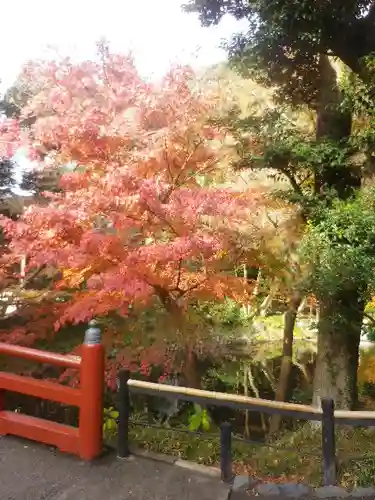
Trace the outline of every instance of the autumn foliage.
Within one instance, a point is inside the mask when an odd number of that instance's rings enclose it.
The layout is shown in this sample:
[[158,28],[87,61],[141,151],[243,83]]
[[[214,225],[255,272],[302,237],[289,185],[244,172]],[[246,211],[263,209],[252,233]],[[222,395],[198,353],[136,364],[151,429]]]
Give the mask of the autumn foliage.
[[111,54],[102,46],[97,61],[75,64],[69,60],[32,65],[26,69],[25,76],[38,84],[38,91],[22,112],[21,118],[34,117],[34,123],[26,130],[16,121],[4,121],[1,127],[3,154],[11,155],[18,148],[27,146],[30,158],[38,161],[39,167],[68,168],[61,181],[62,192],[45,194],[49,203],[30,207],[18,221],[5,220],[3,226],[12,239],[10,246],[13,256],[27,255],[28,269],[50,266],[62,272],[49,293],[49,298],[65,297],[59,304],[55,328],[114,313],[126,316],[134,308],[147,306],[157,299],[179,322],[192,299],[233,297],[244,299],[249,291],[245,283],[226,271],[228,260],[240,258],[244,251],[237,237],[241,227],[257,209],[262,194],[256,191],[236,192],[227,188],[214,188],[209,181],[220,166],[220,147],[225,137],[225,130],[208,125],[207,119],[215,108],[215,97],[201,92],[195,85],[192,71],[187,68],[174,68],[158,83],[145,82],[139,75],[131,58]]

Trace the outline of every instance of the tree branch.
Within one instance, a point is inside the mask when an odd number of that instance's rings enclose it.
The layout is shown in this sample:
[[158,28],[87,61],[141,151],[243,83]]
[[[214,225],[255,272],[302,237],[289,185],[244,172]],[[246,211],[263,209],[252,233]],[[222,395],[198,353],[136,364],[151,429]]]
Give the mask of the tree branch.
[[30,275],[24,277],[22,284],[19,288],[22,289],[24,289],[27,284],[39,275],[42,271],[46,269],[47,266],[44,263],[42,266],[30,273]]
[[164,222],[177,237],[179,236],[178,232],[174,229],[173,225],[164,217],[154,212],[149,205],[148,202],[145,202],[145,203],[150,214],[157,218],[161,221]]
[[334,26],[330,25],[328,30],[322,36],[323,46],[330,50],[344,62],[352,71],[360,76],[365,81],[372,84],[372,77],[369,73],[363,58],[369,55],[375,51],[375,2],[373,2],[370,7],[366,16],[362,18],[355,18],[354,15],[344,21],[337,20]]
[[274,221],[272,219],[267,210],[266,210],[265,214],[267,219],[271,224],[274,228],[274,229],[278,229],[278,224]]
[[179,288],[180,283],[181,279],[182,263],[182,259],[180,259],[179,262],[178,269],[178,273],[176,286],[176,290],[180,289]]
[[375,319],[369,314],[365,312],[364,311],[363,316],[366,317],[371,323],[371,324],[375,326]]
[[280,172],[285,176],[286,176],[290,183],[293,189],[296,193],[302,197],[303,195],[302,189],[300,185],[298,183],[296,179],[292,173],[286,167],[283,167],[279,168]]

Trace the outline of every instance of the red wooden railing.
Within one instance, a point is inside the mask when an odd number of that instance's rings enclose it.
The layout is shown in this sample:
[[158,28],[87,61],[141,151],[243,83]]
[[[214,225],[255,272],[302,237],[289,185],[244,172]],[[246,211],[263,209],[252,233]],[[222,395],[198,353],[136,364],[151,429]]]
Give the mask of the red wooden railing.
[[[104,376],[104,348],[100,340],[100,330],[92,324],[86,332],[85,340],[81,347],[81,356],[63,355],[4,343],[0,343],[0,354],[22,358],[63,367],[77,369],[80,373],[80,388],[73,388],[52,382],[0,371],[0,435],[15,435],[32,440],[55,446],[62,451],[77,455],[85,460],[92,460],[102,452],[103,440],[103,398]],[[10,411],[6,411],[4,397],[6,390],[53,401],[73,406],[79,407],[79,424],[78,428]]]

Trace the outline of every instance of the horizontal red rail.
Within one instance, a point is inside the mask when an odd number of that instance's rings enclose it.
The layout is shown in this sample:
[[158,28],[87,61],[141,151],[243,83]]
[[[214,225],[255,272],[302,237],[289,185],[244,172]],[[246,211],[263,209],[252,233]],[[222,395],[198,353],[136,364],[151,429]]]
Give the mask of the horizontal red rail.
[[[80,388],[68,387],[52,381],[37,379],[6,372],[0,372],[0,436],[10,434],[56,446],[63,451],[75,454],[86,460],[92,460],[101,453],[103,442],[103,399],[104,377],[104,362],[105,352],[100,340],[100,329],[91,323],[85,334],[85,340],[81,347],[81,356],[64,355],[0,342],[0,354],[27,359],[38,362],[79,370]],[[17,412],[10,412],[5,409],[5,395],[7,391],[20,393],[46,400],[50,400],[79,408],[79,429],[73,427],[21,414]]]
[[79,369],[81,362],[81,358],[77,356],[67,355],[44,351],[41,351],[36,349],[10,344],[0,342],[0,354],[5,354],[11,356],[32,360],[42,363],[46,363],[63,367]]
[[0,371],[0,390],[5,390],[24,394],[73,406],[80,406],[81,396],[81,391],[76,389],[48,381],[22,376]]
[[73,427],[17,413],[5,411],[0,411],[0,435],[13,434],[28,439],[55,446],[62,451],[78,455],[80,454],[79,430]]

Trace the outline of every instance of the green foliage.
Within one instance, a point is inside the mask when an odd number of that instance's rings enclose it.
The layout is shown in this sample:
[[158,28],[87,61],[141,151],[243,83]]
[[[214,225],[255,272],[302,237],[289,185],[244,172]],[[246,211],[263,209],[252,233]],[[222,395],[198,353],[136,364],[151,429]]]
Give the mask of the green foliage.
[[211,426],[211,419],[207,411],[207,410],[196,404],[194,404],[194,412],[189,417],[189,430],[195,432],[201,429],[204,431],[209,431]]
[[217,390],[219,383],[228,392],[236,393],[237,390],[242,378],[241,375],[241,363],[238,361],[232,360],[229,362],[221,361],[218,366],[210,368],[205,375],[204,382],[204,386],[206,390],[210,390],[214,391]]
[[349,109],[357,116],[369,115],[373,115],[375,111],[374,103],[370,86],[355,74],[347,70],[345,70],[340,80],[340,87],[343,93],[344,97],[342,105]]
[[[358,139],[337,141],[326,139],[316,140],[315,136],[305,122],[296,120],[285,105],[280,107],[265,109],[261,115],[251,115],[243,117],[238,109],[220,119],[231,131],[235,139],[232,167],[237,170],[250,169],[256,172],[265,171],[268,177],[277,183],[273,192],[273,196],[297,204],[301,207],[305,218],[314,218],[316,210],[320,211],[328,204],[339,195],[338,189],[345,190],[341,185],[343,170],[347,171],[350,177],[353,165],[353,157],[359,150]],[[316,189],[316,179],[337,179],[337,191],[335,187],[335,182],[322,186],[317,194]]]
[[9,160],[4,158],[0,158],[0,201],[3,202],[12,195],[12,190],[16,187],[15,174],[15,170],[16,166],[13,162]]
[[[374,260],[372,251],[374,236],[373,192],[367,191],[357,197],[341,202],[336,199],[346,191],[340,185],[340,180],[343,169],[355,176],[366,160],[357,156],[362,152],[370,156],[375,149],[375,121],[368,115],[368,125],[360,130],[348,140],[339,142],[325,139],[317,141],[313,135],[302,130],[288,116],[284,108],[266,110],[263,115],[244,118],[234,112],[225,119],[236,139],[236,158],[233,163],[234,167],[239,169],[266,170],[271,178],[281,183],[279,188],[273,191],[273,196],[295,203],[302,209],[302,214],[309,223],[301,247],[303,261],[313,273],[304,287],[306,292],[329,295],[339,287],[344,287],[350,283],[358,283],[364,292],[366,280],[374,281],[373,270]],[[316,193],[315,181],[320,178],[337,179],[328,187],[323,185]],[[349,106],[348,99],[342,106]]]
[[362,174],[366,177],[368,168],[370,165],[370,175],[373,175],[373,167],[375,151],[375,116],[374,93],[375,71],[374,56],[366,58],[366,67],[368,74],[368,78],[365,82],[357,75],[347,70],[343,73],[340,84],[343,95],[343,99],[342,106],[348,109],[353,113],[354,119],[351,140],[351,144],[358,152],[362,153],[362,157],[358,156],[353,158],[355,164],[365,165],[366,169]]
[[117,420],[119,416],[119,414],[117,410],[116,411],[114,407],[104,408],[103,421],[103,430],[104,436],[106,439],[110,439],[114,437],[117,433]]
[[367,339],[371,342],[375,342],[375,325],[371,323],[364,325],[363,326],[363,330],[362,328],[363,334],[366,334]]
[[228,50],[233,62],[247,74],[267,85],[277,85],[279,94],[283,99],[293,103],[308,102],[314,104],[317,99],[317,91],[321,84],[320,77],[319,54],[331,54],[340,58],[354,71],[363,73],[362,58],[374,52],[374,42],[371,36],[375,26],[374,6],[372,0],[349,0],[345,2],[338,0],[317,3],[313,0],[280,0],[273,2],[266,0],[250,0],[246,2],[235,0],[190,0],[187,10],[191,12],[198,12],[203,25],[217,24],[223,16],[228,13],[248,21],[248,29],[233,37],[227,44]]
[[240,304],[230,299],[226,299],[222,302],[212,302],[198,303],[194,308],[202,319],[213,325],[231,328],[235,328],[249,324],[250,319]]
[[311,266],[312,272],[311,276],[310,289],[327,296],[335,292],[338,287],[342,288],[349,287],[355,282],[363,285],[363,292],[370,292],[364,284],[370,282],[372,289],[375,284],[374,268],[375,264],[375,191],[372,187],[362,192],[348,201],[335,200],[331,208],[327,208],[321,212],[315,223],[309,221],[300,249],[307,265]]

